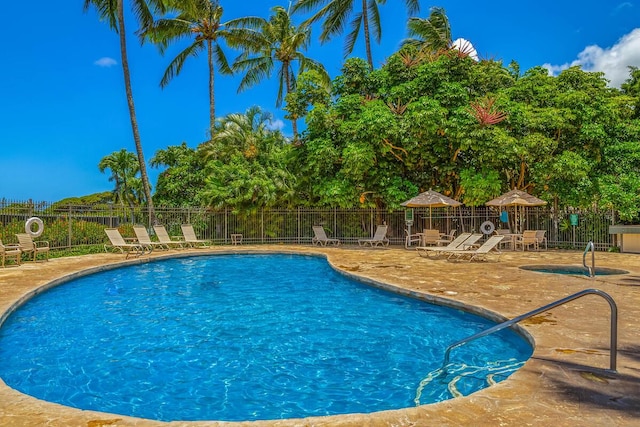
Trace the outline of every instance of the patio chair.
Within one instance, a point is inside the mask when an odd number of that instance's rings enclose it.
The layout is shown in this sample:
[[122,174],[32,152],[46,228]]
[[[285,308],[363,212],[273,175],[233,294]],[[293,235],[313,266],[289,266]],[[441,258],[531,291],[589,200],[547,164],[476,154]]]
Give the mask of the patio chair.
[[453,241],[455,240],[455,235],[457,231],[456,229],[452,229],[448,234],[440,234],[439,239],[435,243],[439,246],[443,246],[447,245]]
[[46,255],[46,261],[48,261],[49,253],[49,241],[33,241],[32,236],[26,233],[21,233],[16,235],[18,239],[20,249],[23,254],[33,253],[33,261],[37,261],[38,254],[42,253]]
[[167,245],[161,242],[152,241],[147,231],[146,227],[139,225],[134,225],[133,228],[137,239],[139,244],[140,244],[149,250],[151,253],[155,247],[170,249]]
[[340,245],[340,240],[336,238],[329,238],[326,234],[326,232],[323,226],[313,226],[314,236],[312,239],[312,244],[315,245],[327,246],[329,244]]
[[[447,246],[422,246],[416,247],[416,250],[419,255],[423,257],[430,257],[429,253],[439,255],[449,250],[456,249],[460,247],[467,240],[472,236],[472,233],[462,233],[448,244]],[[475,243],[480,237],[481,239],[482,234],[476,234],[474,238],[473,243]]]
[[206,239],[198,239],[193,228],[192,224],[182,224],[181,227],[184,238],[185,244],[190,247],[194,247],[199,246],[205,248],[210,246],[211,241]]
[[2,260],[2,267],[4,268],[7,259],[14,258],[17,266],[19,266],[21,261],[21,257],[22,251],[18,245],[4,245],[0,240],[0,256]]
[[421,246],[437,245],[439,240],[441,239],[441,233],[436,229],[424,229],[422,235],[422,239]]
[[422,234],[421,233],[409,234],[409,232],[406,228],[404,231],[405,233],[405,248],[409,248],[412,244],[412,243],[416,242],[420,243],[422,238]]
[[515,244],[516,250],[520,246],[523,251],[527,248],[532,247],[536,250],[538,250],[538,241],[536,237],[536,230],[525,230],[522,235],[523,236],[516,237]]
[[536,237],[538,249],[540,249],[541,244],[544,242],[545,250],[549,249],[548,248],[547,244],[546,231],[547,230],[536,230]]
[[378,246],[389,246],[389,240],[386,236],[388,229],[388,225],[378,225],[375,233],[372,239],[359,239],[358,242],[359,246],[365,246],[370,245],[371,247]]
[[179,249],[184,248],[184,242],[180,240],[173,240],[169,235],[166,229],[163,225],[154,225],[153,228],[155,232],[159,242],[163,244],[168,248],[174,247]]
[[137,243],[127,243],[124,239],[120,233],[118,229],[112,228],[106,228],[105,232],[111,244],[105,244],[104,247],[106,252],[109,246],[118,250],[123,253],[126,253],[126,259],[133,251],[135,254],[135,256],[139,257],[144,253],[145,249],[141,244]]
[[503,240],[504,236],[495,236],[495,235],[488,238],[481,246],[476,249],[470,250],[455,250],[449,251],[450,254],[447,260],[466,259],[471,262],[475,260],[480,261],[487,261],[489,254],[496,254],[498,261],[502,253],[498,250],[498,244]]

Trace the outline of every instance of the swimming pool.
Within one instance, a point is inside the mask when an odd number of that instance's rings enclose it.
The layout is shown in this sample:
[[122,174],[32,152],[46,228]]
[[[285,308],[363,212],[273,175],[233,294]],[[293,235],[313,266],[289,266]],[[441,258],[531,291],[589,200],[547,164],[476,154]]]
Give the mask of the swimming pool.
[[405,407],[451,398],[449,388],[464,395],[506,378],[531,355],[531,346],[508,330],[454,351],[450,377],[429,381],[431,373],[438,371],[446,345],[492,325],[488,321],[466,313],[399,296],[349,280],[332,269],[323,258],[286,255],[219,255],[166,260],[121,268],[84,277],[45,292],[15,311],[0,329],[0,376],[8,385],[33,396],[74,407],[161,420],[241,420],[274,419],[375,411]]

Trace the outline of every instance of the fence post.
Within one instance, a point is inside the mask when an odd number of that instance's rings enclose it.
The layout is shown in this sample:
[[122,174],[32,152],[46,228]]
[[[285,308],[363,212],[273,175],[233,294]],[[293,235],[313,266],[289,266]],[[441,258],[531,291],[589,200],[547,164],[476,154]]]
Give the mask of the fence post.
[[68,207],[68,247],[71,248],[72,246],[73,235],[72,234],[72,208],[70,204]]

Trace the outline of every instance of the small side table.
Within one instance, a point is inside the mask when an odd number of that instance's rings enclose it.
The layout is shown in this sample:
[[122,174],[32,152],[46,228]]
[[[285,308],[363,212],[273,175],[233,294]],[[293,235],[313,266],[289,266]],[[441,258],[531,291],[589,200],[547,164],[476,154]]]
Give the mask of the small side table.
[[243,234],[231,234],[231,241],[232,245],[237,245],[242,244]]

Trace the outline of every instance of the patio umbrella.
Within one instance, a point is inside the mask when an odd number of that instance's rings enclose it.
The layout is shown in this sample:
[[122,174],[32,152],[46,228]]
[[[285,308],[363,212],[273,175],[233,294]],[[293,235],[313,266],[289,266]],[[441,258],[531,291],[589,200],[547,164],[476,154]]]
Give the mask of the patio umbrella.
[[402,206],[412,208],[429,207],[430,210],[429,225],[432,229],[432,220],[431,211],[433,207],[456,207],[461,205],[462,203],[431,189],[420,194],[405,202],[401,203]]
[[528,206],[542,206],[547,204],[547,202],[532,195],[524,191],[516,189],[514,189],[496,198],[485,203],[486,206],[505,207],[514,206],[517,212],[517,208],[519,205],[523,209]]

